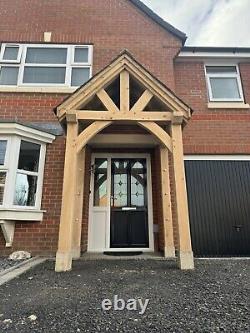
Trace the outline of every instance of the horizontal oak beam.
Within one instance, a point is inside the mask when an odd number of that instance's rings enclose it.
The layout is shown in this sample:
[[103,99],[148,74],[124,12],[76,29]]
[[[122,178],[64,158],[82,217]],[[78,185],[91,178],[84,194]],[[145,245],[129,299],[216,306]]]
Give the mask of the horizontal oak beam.
[[80,120],[100,120],[115,121],[113,120],[122,121],[159,121],[159,122],[163,121],[167,122],[172,121],[173,115],[171,112],[162,112],[158,111],[154,112],[146,111],[138,113],[128,112],[127,113],[117,112],[113,113],[108,111],[93,111],[89,110],[79,111],[78,109],[77,114],[77,119]]

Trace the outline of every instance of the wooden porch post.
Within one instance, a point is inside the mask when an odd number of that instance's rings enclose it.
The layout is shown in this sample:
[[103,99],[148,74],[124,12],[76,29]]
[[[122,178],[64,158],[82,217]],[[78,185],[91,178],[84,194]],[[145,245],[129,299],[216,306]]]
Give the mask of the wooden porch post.
[[81,241],[82,221],[83,201],[84,185],[85,163],[85,156],[86,148],[84,147],[77,155],[77,176],[76,191],[75,206],[74,211],[75,213],[73,225],[73,230],[72,251],[72,255],[73,259],[75,259],[80,258],[81,252]]
[[71,270],[72,266],[72,245],[74,225],[75,209],[76,196],[77,170],[77,161],[76,140],[78,133],[78,125],[77,121],[67,122],[67,131],[66,148],[65,157],[64,174],[63,185],[62,202],[60,224],[59,234],[58,249],[56,256],[56,261],[55,270],[58,272]]
[[162,208],[163,212],[162,213],[163,221],[164,243],[164,257],[175,257],[175,250],[173,232],[172,212],[171,203],[170,185],[169,172],[169,162],[168,149],[165,147],[160,147],[160,156],[161,178],[161,192]]
[[189,217],[186,186],[185,171],[184,167],[183,150],[182,129],[181,122],[183,122],[179,119],[176,121],[174,120],[171,126],[172,137],[173,147],[173,166],[174,172],[175,200],[177,219],[178,248],[178,264],[181,269],[194,269],[194,264],[190,232]]

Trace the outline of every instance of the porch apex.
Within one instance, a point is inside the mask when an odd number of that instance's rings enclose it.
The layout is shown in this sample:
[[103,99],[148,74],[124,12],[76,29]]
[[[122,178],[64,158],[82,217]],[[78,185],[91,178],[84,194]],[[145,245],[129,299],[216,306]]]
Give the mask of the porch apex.
[[160,121],[170,121],[174,112],[183,116],[184,121],[188,121],[191,116],[191,108],[181,100],[178,96],[140,64],[133,57],[129,52],[125,50],[107,66],[74,92],[74,93],[65,99],[56,109],[56,114],[60,122],[64,121],[68,113],[76,112],[78,117],[81,121],[85,120],[108,120],[107,117],[111,117],[110,111],[118,111],[122,114],[130,113],[130,118],[124,117],[124,120],[136,120],[137,113],[142,112],[145,120]]

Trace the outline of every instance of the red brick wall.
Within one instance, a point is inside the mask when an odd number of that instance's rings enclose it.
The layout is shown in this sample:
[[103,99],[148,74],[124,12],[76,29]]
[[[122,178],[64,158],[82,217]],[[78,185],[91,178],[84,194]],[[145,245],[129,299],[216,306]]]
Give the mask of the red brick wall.
[[52,32],[52,43],[94,43],[94,72],[99,71],[123,50],[127,49],[135,56],[138,61],[146,66],[149,70],[170,87],[174,89],[174,80],[172,59],[178,52],[182,42],[155,23],[128,1],[124,0],[55,0],[51,1],[29,0],[1,0],[0,23],[0,41],[21,41],[36,42],[43,41],[43,34],[46,30]]
[[[128,1],[120,0],[56,0],[52,1],[46,0],[11,0],[2,0],[0,15],[0,41],[13,42],[43,42],[43,32],[52,31],[52,43],[80,43],[84,44],[93,43],[94,47],[93,69],[94,73],[100,70],[122,51],[126,49],[132,53],[134,57],[156,76],[171,88],[174,89],[173,59],[181,47],[181,42],[155,23]],[[13,248],[5,249],[2,233],[0,233],[0,253],[8,253],[14,250],[21,249],[30,250],[33,254],[40,253],[56,253],[60,213],[63,175],[65,141],[62,137],[57,139],[52,145],[48,145],[44,179],[42,206],[46,211],[43,222],[27,223],[17,223],[16,228]],[[58,104],[67,96],[60,94],[14,93],[0,93],[0,119],[16,120],[34,122],[58,122],[52,110]],[[89,179],[85,179],[85,186],[82,249],[86,249],[87,239],[88,199]],[[89,163],[89,154],[86,163]]]
[[[250,112],[246,110],[207,110],[207,96],[204,73],[203,64],[199,63],[177,63],[173,67],[173,59],[181,47],[181,42],[163,29],[142,13],[128,1],[122,0],[32,0],[2,0],[0,15],[0,41],[17,42],[43,42],[43,32],[52,31],[52,43],[94,43],[94,55],[93,66],[94,74],[106,65],[124,49],[128,49],[140,63],[172,89],[195,110],[191,121],[184,130],[184,146],[186,154],[200,154],[204,153],[219,154],[227,153],[250,154]],[[46,211],[43,222],[29,223],[17,223],[13,248],[5,249],[2,234],[0,231],[0,253],[5,253],[18,249],[30,250],[33,254],[40,253],[56,253],[60,214],[64,159],[65,141],[64,136],[56,139],[52,145],[48,145],[46,160],[42,206]],[[6,119],[36,122],[58,122],[52,109],[67,96],[60,94],[16,93],[0,93],[0,119]],[[85,251],[87,242],[89,177],[85,181],[82,248]],[[246,101],[250,103],[250,64],[241,64],[240,68]],[[157,161],[159,157],[155,151],[152,159],[153,189],[154,193],[159,193],[158,165]],[[156,224],[160,219],[159,197],[154,194],[154,220]],[[90,151],[87,151],[86,168],[90,168]],[[162,249],[162,237],[160,237],[160,246]],[[107,128],[106,132],[115,131]]]
[[[184,130],[184,149],[186,154],[250,154],[250,113],[249,109],[207,109],[208,100],[203,63],[175,63],[176,87],[176,93],[188,103],[193,108],[194,112],[191,120]],[[250,103],[250,63],[246,64],[240,64],[240,69],[245,98],[246,103]]]
[[52,144],[47,146],[46,159],[44,175],[42,202],[42,210],[45,210],[43,222],[25,222],[23,223],[17,222],[14,237],[13,247],[9,248],[5,248],[5,244],[2,232],[0,232],[0,254],[7,254],[13,251],[22,249],[23,250],[31,251],[33,255],[40,254],[48,255],[55,252],[57,248],[60,214],[61,207],[62,185],[64,160],[65,142],[64,138],[60,137]]

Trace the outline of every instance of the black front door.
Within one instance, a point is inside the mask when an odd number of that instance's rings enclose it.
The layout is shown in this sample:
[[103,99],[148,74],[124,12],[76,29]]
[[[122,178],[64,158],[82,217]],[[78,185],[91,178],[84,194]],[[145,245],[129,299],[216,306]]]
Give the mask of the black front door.
[[111,244],[111,248],[146,248],[149,246],[148,227],[147,198],[147,174],[146,159],[112,159],[111,162]]

